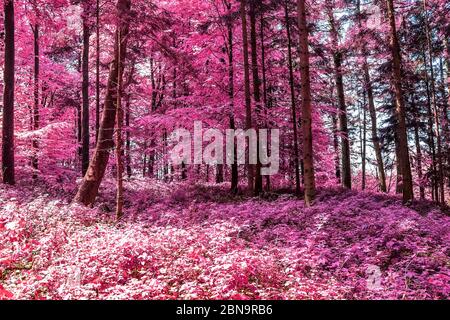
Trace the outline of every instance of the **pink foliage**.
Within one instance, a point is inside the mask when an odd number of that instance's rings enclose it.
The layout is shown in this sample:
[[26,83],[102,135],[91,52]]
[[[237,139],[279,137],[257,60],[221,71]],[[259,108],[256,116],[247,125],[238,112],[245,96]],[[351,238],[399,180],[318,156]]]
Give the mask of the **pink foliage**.
[[[226,190],[217,187],[174,185],[163,187],[156,182],[154,188],[148,188],[149,181],[135,181],[127,192],[133,199],[125,219],[117,225],[109,214],[107,202],[96,209],[88,209],[43,195],[36,196],[36,191],[23,191],[2,187],[0,201],[0,260],[1,298],[62,299],[345,299],[441,299],[449,298],[449,266],[450,222],[440,211],[424,203],[414,208],[402,208],[400,199],[374,194],[328,189],[321,192],[318,204],[312,208],[305,208],[302,201],[281,194],[270,200],[243,199],[239,201],[228,196]],[[368,284],[371,265],[380,269],[380,288],[371,289]]]

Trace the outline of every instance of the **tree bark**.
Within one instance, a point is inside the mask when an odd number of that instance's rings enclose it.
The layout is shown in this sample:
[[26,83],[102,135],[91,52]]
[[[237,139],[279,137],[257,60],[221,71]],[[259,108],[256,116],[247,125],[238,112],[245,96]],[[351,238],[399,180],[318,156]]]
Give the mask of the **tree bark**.
[[[242,25],[243,56],[244,62],[244,87],[245,103],[246,117],[245,121],[247,130],[253,128],[251,112],[251,107],[250,84],[250,71],[249,67],[248,46],[247,24],[246,11],[246,0],[241,0],[240,7],[240,14]],[[254,175],[253,166],[249,164],[249,160],[247,163],[248,189],[250,193],[254,193]],[[248,154],[247,155],[247,159],[249,159]]]
[[390,25],[392,58],[393,60],[393,76],[396,104],[396,113],[398,120],[398,131],[399,153],[399,159],[397,159],[401,167],[403,179],[403,202],[406,203],[414,199],[411,170],[409,155],[406,125],[406,112],[405,108],[402,88],[401,65],[401,59],[400,46],[398,41],[395,20],[395,14],[393,0],[387,0],[387,8]]
[[[108,162],[110,151],[114,146],[113,140],[112,140],[116,117],[116,109],[118,89],[118,77],[122,78],[123,68],[119,76],[118,70],[119,66],[119,46],[120,48],[120,59],[122,64],[125,59],[129,25],[130,0],[118,0],[117,7],[117,15],[119,19],[117,23],[116,36],[114,54],[114,59],[111,64],[104,105],[102,118],[100,126],[98,142],[93,156],[89,165],[89,167],[76,196],[74,201],[87,205],[92,205],[97,197],[99,187],[104,175]],[[117,42],[119,32],[121,35],[121,43]]]
[[[423,175],[422,168],[422,155],[420,143],[419,129],[420,117],[415,101],[414,94],[412,93],[411,100],[411,107],[414,111],[414,134],[416,150],[416,162],[418,179],[419,185],[419,189],[420,199],[425,199],[425,189],[422,184]],[[413,90],[410,92],[415,92]]]
[[[261,83],[259,75],[258,64],[258,58],[256,26],[256,2],[251,0],[249,13],[250,19],[250,33],[251,55],[252,72],[253,86],[253,93],[255,105],[255,123],[254,127],[258,130],[260,125],[261,107],[261,96],[260,87]],[[263,191],[261,171],[261,164],[259,158],[259,135],[257,130],[258,143],[257,144],[257,163],[255,167],[255,176],[254,195],[257,196]]]
[[99,0],[96,0],[96,106],[95,110],[96,120],[95,124],[96,132],[96,143],[97,143],[99,131],[100,123],[100,5]]
[[383,192],[387,192],[386,179],[384,164],[381,148],[380,141],[378,134],[377,118],[375,106],[374,99],[373,91],[371,82],[369,68],[367,63],[367,59],[368,58],[364,57],[364,65],[363,63],[365,84],[367,93],[369,113],[370,115],[371,123],[372,141],[374,148],[377,164],[380,189]]
[[[235,130],[234,105],[234,60],[233,49],[234,45],[233,38],[233,28],[232,21],[229,19],[227,22],[227,29],[228,51],[228,91],[230,108],[229,113],[229,123],[230,129]],[[231,193],[237,194],[238,190],[238,186],[239,180],[238,172],[237,155],[236,144],[234,144],[234,160],[231,166]],[[231,4],[227,1],[226,5],[229,13],[231,9]]]
[[82,175],[85,175],[89,166],[89,45],[90,33],[89,29],[88,18],[89,12],[87,3],[83,1],[82,3],[83,9],[83,36],[82,69],[82,127],[81,131],[82,141]]
[[287,1],[284,5],[285,21],[287,34],[288,46],[288,57],[289,79],[290,88],[291,108],[292,117],[293,137],[294,156],[295,176],[295,191],[296,195],[300,195],[300,174],[299,151],[298,141],[297,122],[297,116],[295,96],[294,77],[293,71],[292,52],[292,47],[290,25],[288,11],[288,4]]
[[[40,60],[39,37],[39,25],[37,22],[33,28],[34,42],[34,90],[33,121],[33,130],[38,130],[39,128],[40,117],[39,112],[39,87],[40,75],[39,77],[40,69]],[[36,180],[38,176],[38,159],[39,145],[38,141],[35,137],[32,142],[33,151],[32,160],[32,164],[33,172],[32,176],[33,180]]]
[[[118,48],[117,71],[117,77],[118,81],[116,109],[116,121],[117,125],[116,134],[116,158],[117,176],[116,180],[117,184],[116,203],[116,217],[118,221],[123,215],[123,172],[122,149],[123,145],[122,134],[123,119],[122,98],[122,74],[123,72],[121,55],[122,55],[121,47],[119,44]],[[121,30],[119,28],[117,36],[118,37],[117,42],[120,44],[122,40]]]
[[311,91],[310,80],[309,59],[308,36],[308,32],[306,16],[305,0],[297,0],[298,10],[299,38],[300,69],[301,75],[302,116],[303,144],[304,181],[305,187],[305,203],[307,206],[311,206],[315,197],[315,180],[313,156],[312,129]]
[[[260,19],[260,29],[261,51],[261,60],[262,74],[263,96],[263,106],[265,118],[265,127],[268,128],[267,117],[268,110],[267,87],[266,66],[265,55],[264,32],[264,16],[261,12]],[[265,192],[269,192],[271,188],[270,183],[270,175],[265,175]],[[269,141],[267,141],[267,151],[270,147],[269,145]]]
[[360,127],[361,155],[362,180],[361,185],[362,190],[366,190],[366,108],[365,93],[364,96],[364,102],[361,107],[362,107],[362,119],[360,119],[361,123]]
[[432,106],[432,102],[430,84],[429,76],[428,71],[428,65],[426,53],[424,48],[422,53],[423,57],[425,76],[425,82],[427,101],[426,108],[427,106],[428,136],[428,142],[430,147],[431,153],[431,182],[432,188],[431,193],[433,202],[438,200],[439,194],[438,185],[436,177],[437,170],[436,167],[436,150],[434,138],[434,128]]
[[15,184],[15,172],[14,149],[14,95],[15,73],[14,69],[15,63],[15,43],[14,36],[15,32],[14,11],[14,0],[10,0],[4,2],[4,29],[5,35],[4,46],[4,81],[3,104],[2,142],[2,163],[3,183],[13,185]]
[[433,112],[435,128],[435,132],[437,148],[437,173],[438,187],[440,191],[436,200],[443,205],[445,204],[444,174],[443,166],[442,151],[441,135],[440,128],[440,120],[438,107],[436,95],[436,90],[434,69],[433,64],[433,56],[431,40],[431,33],[428,18],[427,4],[426,0],[423,0],[423,8],[425,16],[425,29],[427,45],[429,62],[430,69],[431,87],[431,92],[433,107]]
[[342,69],[342,53],[339,48],[338,37],[338,32],[336,28],[332,5],[329,4],[328,9],[328,14],[331,30],[331,37],[332,45],[335,49],[333,55],[335,78],[336,90],[338,98],[339,112],[339,128],[341,139],[341,155],[342,167],[341,171],[342,181],[342,185],[346,188],[351,189],[351,172],[350,149],[347,114],[347,108],[345,100],[343,80]]

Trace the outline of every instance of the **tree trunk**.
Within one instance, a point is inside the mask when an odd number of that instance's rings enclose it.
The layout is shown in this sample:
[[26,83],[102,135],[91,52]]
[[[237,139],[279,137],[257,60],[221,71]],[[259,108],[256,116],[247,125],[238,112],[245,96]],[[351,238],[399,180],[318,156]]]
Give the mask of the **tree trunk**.
[[[234,45],[233,38],[233,31],[232,20],[227,20],[228,54],[228,91],[230,107],[229,114],[229,123],[230,129],[235,130],[234,107],[234,60],[233,49]],[[234,144],[234,160],[231,166],[231,192],[236,195],[238,191],[238,172],[237,155],[236,144]],[[231,9],[231,4],[227,2],[226,5],[229,13]]]
[[[119,44],[118,49],[117,76],[118,81],[116,109],[116,118],[117,125],[116,134],[116,158],[117,176],[116,180],[117,184],[116,205],[116,217],[118,221],[123,215],[123,171],[122,150],[123,142],[122,137],[123,115],[122,102],[121,104],[122,94],[122,62],[121,57],[122,53],[121,51],[121,47]],[[119,29],[117,36],[118,37],[117,42],[120,44],[122,41],[121,30]]]
[[342,53],[339,48],[338,37],[338,32],[335,25],[335,21],[332,7],[330,5],[328,9],[328,14],[331,31],[332,46],[336,48],[333,54],[335,78],[336,90],[338,98],[339,112],[339,128],[341,139],[341,149],[342,171],[342,183],[345,188],[351,189],[351,171],[350,150],[350,146],[348,130],[347,109],[344,92],[342,69]]
[[366,108],[365,93],[364,96],[364,102],[361,107],[362,107],[362,119],[360,119],[361,123],[360,128],[360,134],[361,157],[362,179],[361,186],[362,190],[366,190]]
[[312,205],[315,197],[315,180],[313,158],[312,127],[311,93],[310,80],[309,60],[308,37],[308,32],[306,16],[305,0],[298,0],[297,4],[298,6],[299,41],[300,66],[301,78],[302,113],[303,145],[304,180],[305,182],[305,204],[308,206]]
[[[422,184],[423,175],[422,168],[422,154],[420,144],[419,128],[420,118],[415,101],[414,94],[412,94],[411,99],[411,107],[414,111],[414,134],[416,150],[416,161],[417,171],[419,186],[420,199],[425,199],[425,190]],[[410,91],[414,93],[414,90]]]
[[365,55],[363,64],[364,72],[365,86],[367,91],[368,105],[371,122],[372,140],[376,157],[380,189],[383,192],[387,192],[386,179],[384,166],[381,148],[380,144],[380,140],[378,136],[377,118],[375,106],[373,92],[367,60],[367,58]]
[[387,8],[390,25],[391,39],[391,44],[393,64],[393,77],[396,102],[396,112],[398,120],[398,131],[399,153],[399,159],[396,160],[400,163],[403,179],[403,202],[405,203],[414,199],[413,191],[411,169],[409,155],[406,126],[406,112],[404,104],[402,88],[401,63],[401,59],[400,48],[397,36],[393,0],[387,0]]
[[82,127],[81,131],[82,139],[82,175],[85,175],[89,166],[89,40],[90,36],[89,32],[88,17],[89,12],[87,3],[83,2],[82,4],[83,8],[83,41],[82,64]]
[[427,45],[429,62],[430,69],[431,85],[431,92],[433,107],[433,112],[435,127],[435,132],[437,147],[437,177],[438,187],[440,191],[436,200],[443,205],[445,204],[444,175],[442,153],[442,148],[440,128],[440,120],[438,107],[436,95],[436,90],[434,70],[433,63],[433,57],[431,39],[431,33],[429,24],[428,19],[427,4],[426,0],[423,0],[423,6],[425,17],[425,28]]
[[126,106],[125,110],[126,114],[125,116],[126,136],[126,166],[127,178],[131,178],[132,173],[131,160],[131,150],[130,129],[130,112],[131,96],[129,92],[127,92],[126,97]]
[[[266,66],[265,55],[264,32],[264,18],[263,13],[261,13],[260,18],[260,28],[261,50],[261,56],[262,74],[263,96],[263,106],[265,118],[265,127],[268,128],[267,117],[268,110],[267,93],[267,89]],[[270,185],[270,175],[266,175],[265,178],[265,192],[269,192],[271,188]],[[267,141],[267,149],[268,151],[270,147],[269,145],[269,141]]]
[[14,142],[14,95],[15,73],[14,69],[15,63],[15,43],[14,36],[15,32],[14,11],[14,0],[9,0],[4,3],[4,59],[4,82],[3,105],[2,141],[2,163],[3,183],[12,185],[15,184]]
[[95,110],[96,120],[95,126],[96,130],[96,143],[97,143],[99,131],[100,121],[100,5],[99,0],[96,0],[96,106]]
[[[114,55],[114,59],[111,64],[101,124],[100,125],[98,142],[87,172],[84,178],[76,196],[74,201],[87,205],[92,205],[97,197],[99,187],[104,175],[108,162],[110,151],[114,146],[112,138],[115,124],[117,103],[118,79],[122,77],[123,68],[119,76],[118,70],[119,48],[121,53],[120,55],[121,65],[125,59],[129,22],[130,0],[118,0],[117,7],[117,14],[120,19],[117,24]],[[117,42],[119,32],[122,40],[120,44]]]
[[[39,114],[39,83],[40,79],[39,75],[40,71],[40,61],[39,38],[39,25],[40,24],[36,23],[33,29],[34,41],[34,91],[33,120],[33,130],[38,130],[39,128],[40,117]],[[36,180],[38,176],[38,159],[39,145],[38,141],[35,137],[32,142],[33,151],[32,160],[32,164],[33,172],[32,176],[33,180]]]
[[425,81],[427,101],[426,108],[427,106],[428,134],[428,142],[430,147],[431,153],[431,157],[432,161],[431,166],[432,173],[431,171],[432,199],[433,201],[437,201],[439,194],[438,186],[436,176],[437,171],[436,168],[436,151],[434,137],[434,130],[432,106],[432,102],[430,84],[428,72],[428,66],[427,57],[425,51],[422,52],[425,71]]
[[[261,103],[260,82],[258,66],[257,42],[256,27],[256,5],[255,1],[250,1],[250,9],[249,13],[250,17],[250,34],[251,52],[251,56],[253,87],[253,91],[255,106],[255,128],[258,129],[260,125],[261,107]],[[258,141],[257,146],[257,163],[255,167],[255,176],[254,195],[257,196],[262,192],[262,187],[261,164],[259,158],[259,151],[260,147]],[[257,137],[259,138],[258,130],[257,132]]]
[[[248,46],[247,24],[246,11],[246,0],[241,0],[240,7],[240,13],[242,25],[243,56],[244,62],[244,87],[245,103],[246,117],[245,122],[247,130],[253,128],[251,113],[251,107],[250,84],[250,71],[249,67]],[[250,193],[254,193],[254,177],[253,166],[249,164],[248,160],[246,164],[247,168],[248,184],[248,189]],[[249,160],[248,152],[246,159]]]
[[295,96],[294,77],[293,71],[292,52],[292,48],[290,26],[288,11],[288,4],[287,1],[284,5],[285,20],[286,26],[288,45],[288,57],[289,79],[290,88],[291,108],[292,116],[293,138],[294,155],[295,177],[295,191],[296,195],[300,195],[300,175],[299,152],[298,140],[297,125],[297,116]]

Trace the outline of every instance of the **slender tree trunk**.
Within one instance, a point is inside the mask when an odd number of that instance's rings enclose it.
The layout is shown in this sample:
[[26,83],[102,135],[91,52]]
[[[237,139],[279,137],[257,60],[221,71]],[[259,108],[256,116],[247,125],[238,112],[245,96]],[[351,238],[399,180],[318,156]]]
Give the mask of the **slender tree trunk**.
[[335,49],[333,56],[335,72],[335,81],[339,107],[339,126],[341,138],[341,149],[342,171],[342,183],[345,188],[351,189],[351,172],[350,149],[350,144],[348,131],[347,108],[345,100],[343,80],[342,69],[342,52],[339,48],[338,37],[338,30],[336,29],[334,16],[331,5],[328,9],[328,13],[331,30],[332,45]]
[[[398,160],[396,162],[396,173],[397,171],[396,180],[396,194],[402,194],[403,192],[403,174],[401,164]],[[397,129],[395,135],[395,149],[396,159],[399,159],[401,157],[400,154],[399,142],[398,138],[399,134]]]
[[[265,127],[268,128],[267,117],[268,119],[268,114],[267,91],[267,85],[265,53],[264,34],[264,17],[262,12],[260,18],[260,29],[261,51],[261,57],[262,73],[263,95],[263,105],[265,120]],[[270,175],[265,175],[265,192],[269,192],[271,188],[270,185]],[[270,147],[269,145],[269,141],[267,141],[267,151]]]
[[403,96],[402,88],[401,65],[401,59],[400,48],[397,35],[395,20],[395,14],[393,0],[387,0],[387,8],[390,25],[391,39],[391,44],[393,63],[393,75],[396,103],[396,111],[398,122],[399,159],[396,160],[400,163],[403,179],[403,202],[405,203],[413,200],[414,195],[413,191],[411,169],[409,155],[406,125],[406,113]]
[[4,81],[3,104],[2,142],[2,165],[3,183],[13,185],[15,184],[14,142],[14,95],[15,73],[14,69],[15,63],[15,43],[14,36],[15,32],[14,11],[14,0],[10,0],[4,2],[4,40]]
[[336,115],[332,115],[333,135],[333,145],[335,152],[335,174],[337,181],[338,184],[341,184],[341,180],[340,161],[339,140],[338,135],[338,120]]
[[95,124],[96,132],[96,143],[97,143],[99,131],[100,123],[100,5],[99,0],[96,0],[96,106],[95,110],[96,120]]
[[[33,120],[33,130],[38,130],[40,125],[39,104],[39,83],[40,79],[39,75],[40,71],[40,61],[39,38],[39,25],[40,24],[36,23],[33,29],[34,41],[34,91]],[[32,176],[33,180],[36,180],[38,176],[38,160],[39,144],[36,138],[32,142],[33,151],[32,160],[32,164],[33,172]]]
[[383,192],[387,192],[386,179],[384,166],[381,148],[380,141],[378,134],[377,118],[372,87],[369,70],[366,57],[364,57],[364,65],[363,63],[365,84],[367,93],[369,113],[370,115],[371,123],[372,141],[374,148],[377,163],[377,167],[379,175],[379,180],[380,190]]
[[130,114],[131,94],[127,91],[126,98],[125,118],[126,134],[126,166],[127,178],[131,178],[132,173],[131,160],[131,149],[130,128]]
[[83,8],[83,41],[82,64],[82,131],[82,175],[85,175],[89,166],[89,42],[90,36],[89,32],[88,17],[89,12],[87,3],[83,2],[82,4]]
[[305,182],[305,202],[307,206],[312,205],[315,197],[315,179],[313,157],[312,127],[311,92],[309,62],[308,33],[306,15],[305,0],[297,0],[298,10],[299,38],[300,69],[301,77],[302,116],[303,142],[304,184]]
[[[234,105],[234,60],[233,49],[234,45],[233,38],[233,28],[231,20],[227,21],[228,45],[228,91],[230,107],[229,120],[230,129],[235,130]],[[231,166],[231,192],[236,195],[238,191],[238,174],[237,153],[236,144],[234,144],[234,160]],[[227,2],[227,7],[229,13],[231,9],[231,4]]]
[[360,126],[360,137],[361,157],[362,179],[361,186],[362,190],[366,190],[366,108],[365,93],[364,95],[364,102],[361,107],[362,107],[362,119],[360,118],[361,123]]
[[[119,221],[123,214],[123,172],[122,149],[123,144],[122,135],[123,117],[122,100],[122,72],[121,47],[119,44],[118,49],[117,76],[118,81],[116,109],[116,121],[117,125],[116,134],[116,156],[117,178],[116,210],[116,217]],[[122,41],[121,31],[119,28],[117,36],[118,37],[117,42],[120,44]]]
[[[259,75],[258,64],[256,24],[256,5],[255,1],[250,1],[250,9],[249,13],[250,17],[250,34],[251,52],[251,56],[253,87],[253,91],[255,106],[255,128],[258,129],[260,125],[261,111],[261,96],[260,87],[261,83]],[[255,167],[255,176],[254,195],[257,196],[263,191],[261,171],[261,164],[259,158],[259,139],[257,139],[257,163]],[[257,137],[259,138],[258,130],[257,132]]]
[[288,57],[289,79],[290,89],[291,107],[292,117],[293,137],[294,155],[295,177],[295,191],[296,195],[300,195],[300,175],[299,152],[298,140],[297,123],[297,116],[295,96],[294,77],[293,71],[292,52],[291,35],[289,18],[288,11],[288,3],[286,2],[284,6],[285,19],[288,43]]
[[[243,56],[244,62],[244,89],[245,101],[246,119],[245,121],[247,130],[253,128],[251,112],[251,107],[250,84],[250,71],[249,67],[248,46],[247,24],[246,11],[246,0],[241,0],[240,5],[240,13],[242,25]],[[249,164],[249,160],[247,162],[248,189],[250,193],[254,192],[254,177],[253,166]],[[247,160],[249,158],[247,152]]]
[[426,0],[423,0],[423,8],[425,15],[425,27],[428,55],[430,66],[431,88],[431,92],[433,107],[433,112],[435,127],[435,132],[437,147],[437,174],[438,186],[440,191],[436,200],[441,203],[441,206],[445,204],[444,176],[442,153],[442,148],[440,127],[440,120],[438,107],[436,95],[436,90],[434,70],[433,63],[433,56],[431,38],[431,33],[429,24],[428,19],[427,4]]
[[[415,103],[414,94],[412,94],[411,101],[412,105],[411,106],[414,111],[414,132],[416,151],[416,162],[419,187],[420,199],[425,199],[425,190],[422,184],[423,175],[422,168],[422,155],[420,143],[419,129],[420,117],[417,107]],[[410,92],[414,92],[413,90]]]
[[[113,140],[112,140],[116,117],[116,113],[118,88],[118,75],[121,79],[123,70],[122,68],[119,76],[119,46],[120,48],[120,59],[122,65],[125,58],[129,23],[130,0],[118,0],[117,7],[117,12],[119,19],[117,25],[115,46],[114,55],[114,59],[111,63],[110,71],[99,134],[98,142],[87,172],[84,178],[76,196],[74,201],[87,205],[92,205],[97,197],[99,187],[104,175],[108,162],[110,151],[114,146]],[[122,40],[120,44],[117,40],[119,32]]]
[[436,162],[436,151],[434,137],[434,126],[433,122],[432,101],[431,95],[430,82],[428,72],[428,65],[426,53],[424,47],[424,51],[422,52],[425,71],[425,81],[427,100],[427,109],[428,131],[428,142],[430,147],[432,160],[431,167],[432,172],[431,173],[432,195],[432,200],[437,202],[439,195],[438,185],[436,177],[437,175]]

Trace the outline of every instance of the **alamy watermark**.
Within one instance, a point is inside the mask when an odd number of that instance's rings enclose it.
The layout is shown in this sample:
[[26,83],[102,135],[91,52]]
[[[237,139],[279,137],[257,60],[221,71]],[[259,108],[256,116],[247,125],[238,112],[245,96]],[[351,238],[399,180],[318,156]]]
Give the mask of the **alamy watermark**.
[[244,164],[250,164],[255,165],[259,162],[261,165],[261,175],[273,175],[279,172],[279,129],[249,129],[245,130],[239,129],[231,129],[221,130],[214,128],[210,128],[203,130],[202,121],[194,121],[194,127],[193,134],[188,130],[184,128],[180,128],[176,129],[169,135],[170,139],[175,145],[169,152],[170,159],[173,165],[194,164],[210,164],[208,165],[222,164],[231,165],[235,163],[239,165]]

